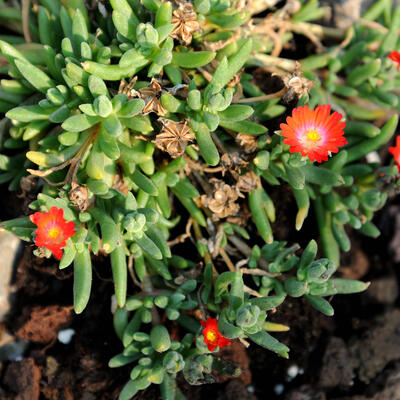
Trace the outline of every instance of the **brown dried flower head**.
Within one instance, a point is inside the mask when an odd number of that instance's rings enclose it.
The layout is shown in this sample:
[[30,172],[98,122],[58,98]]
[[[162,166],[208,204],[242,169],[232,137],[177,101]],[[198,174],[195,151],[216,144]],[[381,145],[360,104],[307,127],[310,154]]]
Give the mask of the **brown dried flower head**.
[[236,187],[238,191],[243,192],[251,192],[258,187],[259,183],[259,179],[252,170],[243,175],[238,175],[236,179],[237,179],[237,182]]
[[240,172],[241,169],[246,167],[248,163],[248,162],[242,159],[238,153],[224,153],[221,158],[220,162],[223,169],[222,172],[224,176],[225,172],[229,171],[234,172],[232,171]]
[[137,77],[136,76],[132,78],[128,82],[124,79],[121,80],[119,85],[118,94],[125,94],[128,98],[128,100],[139,96],[139,93],[134,89],[134,85],[135,85],[137,81]]
[[72,187],[69,193],[69,197],[71,201],[79,210],[81,212],[85,211],[90,205],[90,201],[88,197],[88,192],[87,188],[78,184],[74,182],[72,182],[71,187]]
[[173,159],[177,157],[182,156],[188,143],[193,141],[196,138],[188,125],[186,120],[183,122],[176,122],[168,119],[160,118],[159,120],[162,122],[163,126],[162,130],[156,137],[154,142],[158,148],[169,153]]
[[236,215],[239,211],[240,208],[236,201],[239,197],[242,197],[241,193],[237,190],[235,186],[233,187],[220,180],[214,178],[209,181],[214,185],[214,190],[212,194],[208,195],[202,195],[200,199],[203,206],[209,208],[213,213],[213,219],[215,220],[228,217],[229,216]]
[[160,116],[163,116],[167,114],[167,110],[162,106],[160,99],[163,90],[159,82],[153,77],[149,85],[138,90],[139,95],[145,102],[145,106],[142,111],[142,114],[146,115],[153,112]]
[[242,133],[238,133],[236,137],[236,140],[238,144],[242,147],[243,147],[245,153],[252,153],[256,151],[257,149],[257,140],[255,136]]
[[301,71],[301,67],[300,63],[296,62],[296,69],[293,74],[294,75],[288,76],[284,76],[282,79],[285,86],[288,89],[283,98],[284,102],[289,102],[296,98],[300,98],[303,94],[308,94],[310,90],[314,85],[314,82],[303,77]]
[[178,40],[185,45],[189,45],[191,42],[193,33],[201,30],[200,24],[197,20],[197,15],[191,3],[180,3],[178,9],[173,11],[171,23],[175,25],[170,35],[171,37]]

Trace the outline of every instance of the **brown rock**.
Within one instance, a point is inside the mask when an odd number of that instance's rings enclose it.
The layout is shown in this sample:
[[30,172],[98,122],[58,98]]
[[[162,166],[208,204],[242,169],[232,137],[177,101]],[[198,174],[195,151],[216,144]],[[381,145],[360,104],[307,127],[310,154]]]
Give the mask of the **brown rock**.
[[[245,348],[238,340],[232,341],[232,346],[227,346],[222,349],[220,354],[222,358],[232,361],[235,365],[241,369],[241,373],[238,379],[246,386],[250,384],[252,380],[251,372],[249,367],[250,361]],[[221,376],[219,378],[219,382],[224,382],[230,378]]]
[[304,385],[300,387],[300,388],[293,391],[284,399],[287,400],[326,400],[326,398],[325,393],[317,389],[312,388],[310,385]]
[[236,379],[234,379],[229,382],[225,388],[223,394],[218,396],[218,400],[256,400],[256,397],[247,390],[244,384],[240,380]]
[[370,261],[363,251],[356,247],[352,251],[348,256],[350,258],[349,263],[339,269],[341,273],[343,278],[350,279],[360,279],[365,276],[368,271],[370,267]]
[[398,367],[395,371],[390,374],[387,380],[383,391],[374,395],[373,400],[391,400],[400,399],[400,365],[398,365]]
[[356,368],[359,368],[358,374],[361,381],[368,383],[379,373],[383,370],[388,363],[395,360],[400,359],[400,310],[396,309],[386,313],[375,320],[375,327],[368,330],[363,338],[357,341],[349,347],[349,352],[354,361],[357,363]]
[[71,307],[63,307],[56,305],[45,307],[37,306],[24,312],[24,317],[28,316],[27,320],[19,329],[16,334],[17,337],[30,341],[42,343],[48,343],[56,338],[59,330],[67,326],[71,319]]
[[5,372],[4,380],[3,381],[10,391],[16,395],[11,398],[14,400],[39,400],[40,390],[39,384],[41,376],[40,369],[35,364],[33,358],[28,358],[18,362],[11,362]]
[[346,344],[341,338],[336,337],[332,337],[328,343],[323,359],[322,368],[320,376],[319,386],[329,388],[341,386],[352,386],[354,377],[354,364],[348,352]]
[[395,276],[389,276],[378,279],[374,279],[371,284],[366,293],[368,297],[372,298],[378,303],[391,305],[395,302],[399,294],[397,281]]

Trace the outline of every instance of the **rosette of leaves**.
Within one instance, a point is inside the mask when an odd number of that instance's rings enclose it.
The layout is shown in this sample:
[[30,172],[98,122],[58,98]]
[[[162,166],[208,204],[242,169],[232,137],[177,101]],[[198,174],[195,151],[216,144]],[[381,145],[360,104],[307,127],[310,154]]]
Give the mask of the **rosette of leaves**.
[[189,84],[187,96],[186,100],[180,100],[170,94],[163,94],[161,100],[163,107],[171,113],[177,114],[181,114],[190,119],[189,124],[194,131],[199,149],[202,156],[209,165],[217,165],[219,162],[219,154],[216,146],[211,137],[211,132],[217,131],[218,127],[228,129],[235,132],[251,131],[254,135],[266,132],[266,128],[251,121],[246,120],[253,114],[253,109],[249,106],[237,104],[231,104],[235,89],[231,87],[225,87],[241,68],[244,64],[250,53],[252,48],[252,40],[246,40],[236,53],[228,59],[224,58],[219,65],[213,75],[212,79],[202,91],[198,89],[194,80]]
[[[123,308],[118,308],[114,314],[114,328],[124,347],[123,351],[110,360],[109,365],[113,368],[135,363],[131,371],[130,379],[121,392],[119,399],[129,399],[139,391],[144,389],[153,383],[161,385],[161,390],[164,398],[170,396],[178,390],[175,383],[175,376],[185,368],[194,370],[187,373],[193,380],[200,377],[202,369],[206,368],[205,373],[211,368],[212,358],[206,355],[207,350],[204,344],[193,347],[194,333],[198,332],[200,325],[197,321],[185,313],[198,307],[197,297],[195,292],[197,284],[196,280],[189,280],[172,290],[170,286],[158,285],[153,279],[154,287],[150,282],[150,277],[146,276],[144,283],[151,286],[151,290],[145,291],[128,298]],[[159,323],[159,312],[165,312],[167,319],[171,321],[176,321],[189,332],[180,341],[171,339],[168,329]],[[204,360],[196,356],[204,355]],[[193,360],[188,360],[189,354]],[[193,363],[197,363],[195,368]],[[152,322],[153,326],[149,327]],[[190,367],[186,366],[187,362]]]
[[[373,132],[374,136],[356,143],[349,144],[330,160],[320,165],[316,165],[300,155],[295,153],[291,154],[287,152],[288,147],[282,143],[281,137],[275,135],[267,141],[262,136],[258,141],[258,150],[252,161],[253,170],[269,186],[279,185],[281,180],[289,184],[297,204],[296,230],[300,230],[312,204],[316,214],[324,252],[334,263],[339,264],[340,250],[350,251],[350,241],[343,226],[349,225],[367,235],[374,237],[379,236],[379,231],[371,221],[375,212],[385,204],[388,192],[392,193],[396,185],[397,167],[384,167],[377,169],[378,164],[359,162],[368,154],[377,150],[391,140],[396,131],[399,116],[393,115],[381,129],[370,123],[349,121],[350,128]],[[270,223],[275,221],[275,207],[265,188],[259,187],[249,195],[249,205],[257,228],[264,240],[268,243],[272,242],[273,236]],[[383,185],[384,180],[387,184]]]
[[[303,60],[302,69],[318,80],[318,86],[312,90],[313,97],[312,104],[318,103],[329,95],[331,104],[343,110],[344,114],[357,121],[372,121],[384,117],[386,109],[398,109],[398,95],[392,91],[398,86],[398,75],[392,61],[388,58],[388,54],[395,49],[394,43],[398,41],[398,31],[400,24],[400,7],[394,5],[392,1],[379,1],[363,15],[364,20],[381,22],[381,29],[370,29],[360,23],[355,24],[346,48],[334,48],[326,54]],[[367,137],[374,137],[378,133],[365,123],[366,130],[362,129],[363,125],[355,124],[348,125],[347,130],[353,143],[363,140]],[[319,74],[315,67],[315,57],[319,57],[318,68],[326,68],[328,73],[326,80],[319,79]],[[387,12],[393,8],[393,12]]]
[[[358,293],[365,290],[370,284],[359,281],[332,277],[337,267],[333,262],[327,259],[314,260],[317,253],[317,247],[316,242],[312,240],[305,249],[300,258],[295,255],[298,246],[286,247],[286,242],[275,242],[264,245],[261,249],[253,247],[253,253],[249,263],[250,270],[245,272],[251,274],[251,270],[255,271],[254,281],[258,287],[258,296],[253,296],[244,290],[243,274],[239,271],[224,272],[217,277],[214,286],[214,299],[203,293],[202,298],[204,302],[213,301],[219,312],[218,328],[222,335],[230,339],[248,339],[284,357],[288,357],[289,348],[277,340],[268,333],[269,324],[266,320],[268,312],[274,309],[284,302],[286,296],[297,297],[304,296],[311,305],[319,311],[330,316],[335,312],[330,304],[324,297],[340,294]],[[268,266],[260,272],[257,266],[261,259],[267,262]],[[206,278],[207,271],[205,271],[205,287],[212,284]],[[290,271],[295,271],[294,277]]]
[[[110,261],[112,269],[116,300],[120,307],[124,306],[127,294],[128,278],[127,258],[130,254],[134,253],[136,272],[141,280],[148,274],[143,260],[150,260],[151,273],[170,281],[171,277],[166,261],[171,255],[170,250],[166,242],[168,231],[174,224],[161,217],[158,212],[151,208],[140,208],[131,192],[126,196],[112,188],[108,193],[107,198],[96,197],[89,191],[89,201],[93,201],[93,205],[86,211],[77,213],[75,206],[69,199],[65,191],[58,192],[58,198],[51,197],[53,189],[49,187],[48,194],[40,193],[36,201],[30,204],[30,208],[36,211],[48,211],[52,206],[63,209],[65,218],[74,222],[77,233],[67,241],[59,267],[63,269],[73,264],[74,268],[74,308],[77,313],[82,312],[89,300],[91,288],[92,274],[91,253],[96,255],[100,252],[110,255]],[[4,228],[16,234],[24,240],[31,241],[35,228],[27,216],[2,223]]]
[[[83,181],[97,195],[106,195],[117,163],[122,164],[125,180],[139,186],[145,181],[144,187],[154,195],[155,192],[134,165],[138,165],[147,174],[154,173],[151,157],[154,146],[150,143],[145,144],[128,137],[126,131],[147,134],[154,130],[149,117],[139,114],[143,106],[142,99],[129,99],[126,95],[118,94],[104,82],[130,77],[143,68],[149,77],[160,73],[164,66],[170,66],[164,70],[172,83],[181,83],[182,71],[203,66],[211,62],[217,54],[212,51],[190,51],[184,46],[174,48],[173,39],[168,36],[174,26],[171,22],[172,8],[171,3],[146,2],[137,9],[137,16],[129,3],[124,0],[111,1],[113,26],[100,12],[95,14],[98,27],[95,34],[91,33],[86,9],[82,1],[67,5],[59,3],[52,5],[46,3],[38,8],[38,40],[45,44],[29,51],[24,48],[20,50],[4,41],[0,42],[0,49],[9,62],[7,71],[13,79],[2,81],[5,96],[15,97],[14,104],[27,97],[26,105],[14,108],[12,103],[5,103],[4,109],[14,126],[9,130],[11,137],[5,141],[5,148],[23,148],[28,146],[35,151],[27,152],[27,157],[42,169],[60,169],[68,164],[72,166],[83,158],[86,163],[87,179]],[[252,47],[251,40],[241,39],[235,43],[239,51],[219,55],[221,62],[214,74],[212,82],[204,89],[204,83],[199,85],[204,92],[198,100],[199,88],[191,87],[190,101],[191,107],[180,111],[180,117],[190,117],[203,156],[214,165],[219,161],[218,153],[209,132],[225,126],[232,130],[245,129],[259,131],[266,129],[248,121],[244,121],[251,113],[251,108],[244,106],[229,106],[234,89],[225,87],[243,65],[250,53]],[[12,187],[16,186],[23,172],[17,173],[15,167],[22,157],[22,153],[11,158],[5,157],[3,180],[13,179]],[[218,15],[230,11],[230,4],[211,4],[205,15]],[[153,12],[155,16],[154,26],[146,21]],[[44,177],[51,174],[54,170],[50,170],[36,175]],[[111,58],[120,60],[118,64],[110,64]],[[175,107],[178,101],[169,94],[170,98]],[[86,156],[86,148],[90,148],[90,156]],[[58,123],[65,130],[60,134]],[[219,29],[217,23],[211,30]],[[50,34],[54,28],[57,34]]]
[[[361,163],[364,157],[388,143],[395,133],[398,123],[397,115],[392,117],[380,128],[372,122],[378,119],[384,119],[388,111],[399,107],[399,96],[394,91],[399,85],[398,72],[388,56],[398,38],[398,29],[400,25],[400,6],[395,7],[392,1],[377,1],[362,17],[369,21],[379,21],[383,29],[372,30],[359,23],[355,24],[349,44],[344,48],[337,47],[323,55],[310,57],[301,64],[308,77],[317,80],[317,86],[311,90],[310,105],[329,103],[346,117],[347,125],[344,132],[349,143],[342,152],[323,166],[340,173],[344,182],[340,187],[345,188],[332,191],[332,185],[322,185],[315,194],[315,208],[324,251],[334,262],[339,262],[339,248],[347,252],[350,248],[350,241],[343,226],[347,224],[369,236],[378,237],[379,231],[372,222],[373,213],[385,204],[387,193],[393,193],[397,174],[396,167],[382,167],[380,162],[369,161]],[[327,79],[320,79],[318,70],[314,71],[316,63],[319,68],[327,68]],[[388,184],[382,186],[382,180]]]

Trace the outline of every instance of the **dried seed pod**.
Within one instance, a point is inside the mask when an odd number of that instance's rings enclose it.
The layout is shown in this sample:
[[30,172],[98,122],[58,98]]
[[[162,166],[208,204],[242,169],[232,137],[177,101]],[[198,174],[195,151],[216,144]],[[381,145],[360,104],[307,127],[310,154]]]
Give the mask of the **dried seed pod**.
[[179,157],[183,154],[188,143],[193,141],[195,137],[193,133],[190,129],[188,125],[186,120],[183,122],[177,122],[162,118],[158,120],[162,121],[163,127],[160,133],[156,137],[154,142],[158,148],[169,153],[173,158]]
[[139,97],[139,92],[134,89],[134,85],[135,85],[137,81],[137,77],[136,76],[132,78],[131,78],[128,83],[125,79],[121,79],[119,87],[118,94],[123,94],[127,95],[128,99],[129,100],[136,97]]
[[162,116],[166,115],[168,112],[162,105],[160,100],[163,90],[159,82],[153,77],[149,85],[138,90],[139,95],[145,102],[145,106],[142,111],[142,114],[146,115],[152,112],[156,113],[157,115]]
[[236,187],[238,191],[243,192],[251,192],[259,186],[260,182],[259,178],[255,175],[255,173],[251,171],[243,175],[240,175],[236,177],[237,181]]
[[236,137],[236,141],[239,145],[243,147],[245,152],[248,153],[252,153],[256,151],[257,149],[257,137],[253,135],[250,135],[242,133],[238,133]]
[[235,186],[231,186],[220,180],[216,179],[211,179],[210,181],[214,186],[214,190],[211,194],[207,195],[202,195],[200,199],[203,206],[209,208],[214,214],[213,218],[216,219],[225,218],[237,214],[240,208],[236,201],[241,195]]
[[283,98],[283,102],[289,102],[304,95],[309,93],[310,89],[314,86],[314,82],[302,76],[301,67],[300,63],[296,62],[296,68],[293,74],[294,75],[290,75],[282,77],[282,80],[287,90]]
[[175,25],[170,35],[171,37],[180,41],[185,45],[189,45],[191,42],[193,33],[201,30],[200,24],[197,20],[197,15],[191,3],[180,3],[178,10],[173,11],[172,19],[171,23]]
[[223,174],[227,171],[236,172],[240,172],[241,169],[246,167],[248,164],[247,160],[246,162],[242,157],[240,157],[239,153],[224,153],[221,158],[221,165],[223,168]]
[[80,211],[81,212],[85,211],[90,205],[90,202],[88,196],[88,191],[86,187],[76,184],[78,183],[72,182],[71,189],[69,193],[69,197],[72,202]]

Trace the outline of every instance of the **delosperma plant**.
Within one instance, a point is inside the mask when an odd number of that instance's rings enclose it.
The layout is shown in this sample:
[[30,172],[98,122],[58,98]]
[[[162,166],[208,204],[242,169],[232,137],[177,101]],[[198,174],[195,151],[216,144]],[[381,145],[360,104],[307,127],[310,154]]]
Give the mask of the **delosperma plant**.
[[[310,23],[326,13],[316,0],[289,0],[281,7],[259,15],[268,6],[231,0],[198,0],[190,1],[129,0],[93,1],[90,6],[82,0],[22,1],[22,9],[15,8],[15,2],[0,1],[0,22],[8,33],[0,36],[1,68],[0,112],[6,114],[0,122],[0,181],[14,190],[29,179],[41,182],[38,198],[29,204],[34,213],[1,223],[3,228],[36,245],[35,255],[59,259],[59,267],[74,269],[73,305],[77,314],[83,312],[90,298],[93,263],[99,253],[108,255],[115,288],[114,328],[123,345],[109,362],[112,368],[129,364],[133,367],[119,398],[127,400],[153,383],[159,384],[164,399],[183,398],[174,378],[180,372],[191,385],[214,381],[213,369],[234,376],[241,372],[214,355],[234,340],[256,344],[287,358],[290,349],[267,332],[288,329],[268,320],[268,314],[290,297],[304,297],[314,308],[329,316],[334,312],[329,300],[332,295],[362,292],[369,283],[333,277],[340,263],[340,252],[351,250],[350,227],[375,238],[380,233],[371,218],[398,189],[400,142],[392,143],[398,122],[400,75],[399,47],[400,6],[392,10],[392,1],[378,0],[359,22],[346,31]],[[311,240],[301,253],[299,245],[273,240],[277,208],[270,194],[283,185],[299,208],[291,229],[300,231],[312,208],[315,214],[314,239],[320,238],[322,258],[317,258],[317,241]],[[318,52],[300,61],[289,57],[296,52],[294,34],[303,36]],[[262,67],[265,80],[279,79],[280,90],[266,94],[259,80],[253,80],[254,67]],[[369,155],[390,143],[393,160]],[[186,249],[178,243],[193,243],[198,252]],[[280,57],[284,48],[288,58]]]

